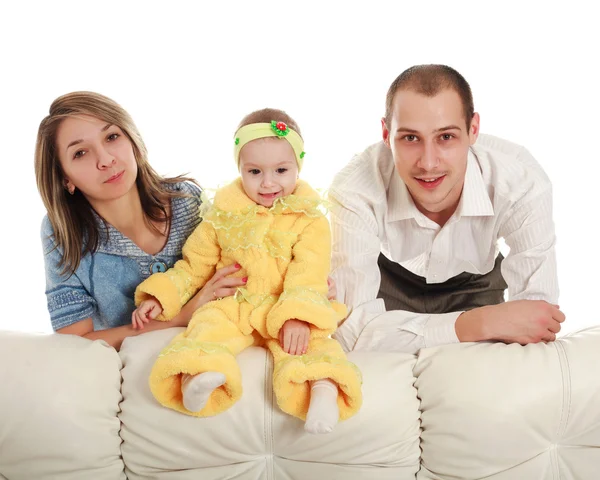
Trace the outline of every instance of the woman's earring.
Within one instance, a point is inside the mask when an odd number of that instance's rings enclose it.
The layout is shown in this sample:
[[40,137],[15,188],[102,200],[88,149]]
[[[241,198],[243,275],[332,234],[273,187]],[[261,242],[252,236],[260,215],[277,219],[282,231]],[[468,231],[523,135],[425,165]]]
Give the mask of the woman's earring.
[[70,194],[73,195],[75,191],[75,186],[72,184],[69,183],[65,184],[65,187]]

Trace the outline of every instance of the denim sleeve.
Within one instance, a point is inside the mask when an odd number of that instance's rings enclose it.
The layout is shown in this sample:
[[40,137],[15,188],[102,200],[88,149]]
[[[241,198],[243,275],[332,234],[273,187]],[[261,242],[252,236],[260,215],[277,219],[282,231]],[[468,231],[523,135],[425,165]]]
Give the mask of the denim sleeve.
[[96,302],[82,283],[80,279],[81,265],[74,274],[61,274],[62,269],[59,265],[62,254],[53,241],[53,230],[49,220],[46,216],[42,222],[41,235],[45,266],[47,304],[51,319],[52,326],[55,331],[87,318],[93,317],[96,311]]

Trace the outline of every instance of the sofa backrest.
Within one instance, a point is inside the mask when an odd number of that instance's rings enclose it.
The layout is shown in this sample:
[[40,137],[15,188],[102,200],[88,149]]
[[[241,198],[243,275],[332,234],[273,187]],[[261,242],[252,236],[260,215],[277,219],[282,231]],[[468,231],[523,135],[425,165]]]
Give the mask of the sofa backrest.
[[173,478],[171,470],[179,470],[178,479],[220,480],[224,478],[247,479],[377,479],[414,480],[419,467],[419,403],[412,373],[415,361],[414,355],[354,353],[351,358],[363,372],[363,407],[358,417],[339,424],[332,434],[316,436],[304,433],[302,421],[282,413],[274,402],[272,383],[272,358],[265,349],[256,347],[244,351],[237,358],[243,374],[243,398],[229,410],[215,417],[201,418],[191,417],[163,407],[151,396],[147,380],[156,355],[178,331],[169,329],[126,339],[120,353],[123,364],[123,400],[119,416],[122,422],[123,455],[129,479],[153,478],[158,480]]
[[389,479],[402,480],[488,479],[597,480],[600,476],[600,326],[566,336],[555,343],[525,346],[488,343],[453,345],[423,350],[417,357],[405,354],[352,352],[348,356],[363,372],[364,406],[357,416],[338,425],[332,434],[317,437],[304,433],[301,421],[281,413],[274,403],[271,384],[272,360],[265,350],[252,347],[238,356],[244,380],[244,398],[228,411],[216,417],[199,419],[162,408],[151,396],[146,379],[156,355],[180,329],[164,330],[126,339],[120,353],[102,343],[64,335],[34,335],[0,331],[0,480],[54,479],[146,480],[202,478],[207,480],[224,478],[284,480],[314,478],[353,480]]
[[54,479],[67,480],[110,480],[125,479],[124,466],[121,456],[120,422],[117,416],[121,399],[121,361],[116,351],[102,342],[93,342],[79,337],[59,335],[35,335],[0,331],[0,475],[12,480]]

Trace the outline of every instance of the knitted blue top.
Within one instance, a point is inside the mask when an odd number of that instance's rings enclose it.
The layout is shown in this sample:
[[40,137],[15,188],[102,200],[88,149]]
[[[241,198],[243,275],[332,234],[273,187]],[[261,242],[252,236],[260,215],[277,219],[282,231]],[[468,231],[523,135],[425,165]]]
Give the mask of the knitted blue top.
[[95,330],[102,330],[131,323],[131,315],[134,309],[134,292],[136,287],[152,273],[170,268],[181,256],[182,247],[188,237],[199,223],[200,190],[195,184],[184,182],[166,187],[192,195],[191,197],[176,197],[171,200],[172,221],[168,239],[162,250],[155,255],[151,255],[143,251],[134,243],[109,224],[107,236],[103,221],[99,225],[100,238],[97,252],[83,256],[79,266],[73,275],[61,275],[62,267],[58,267],[62,253],[56,246],[53,240],[53,230],[47,215],[43,219],[41,231],[45,262],[47,303],[53,329],[57,330],[88,318],[92,318]]

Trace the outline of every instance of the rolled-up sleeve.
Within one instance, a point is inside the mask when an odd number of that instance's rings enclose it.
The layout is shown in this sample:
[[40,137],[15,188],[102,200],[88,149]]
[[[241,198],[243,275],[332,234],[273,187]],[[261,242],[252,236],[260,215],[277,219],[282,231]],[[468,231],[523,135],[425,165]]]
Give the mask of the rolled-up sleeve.
[[72,274],[61,274],[62,269],[59,265],[61,260],[62,254],[53,241],[53,231],[47,216],[42,223],[41,234],[45,267],[47,304],[52,326],[55,331],[87,318],[93,318],[97,310],[96,302],[82,283],[78,274],[79,270]]
[[510,252],[502,263],[502,274],[508,285],[509,300],[544,300],[553,304],[558,303],[559,291],[555,248],[556,242],[555,230],[552,214],[552,188],[548,188],[536,197],[526,202],[516,204],[507,219],[501,226],[499,234],[510,248]]

